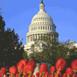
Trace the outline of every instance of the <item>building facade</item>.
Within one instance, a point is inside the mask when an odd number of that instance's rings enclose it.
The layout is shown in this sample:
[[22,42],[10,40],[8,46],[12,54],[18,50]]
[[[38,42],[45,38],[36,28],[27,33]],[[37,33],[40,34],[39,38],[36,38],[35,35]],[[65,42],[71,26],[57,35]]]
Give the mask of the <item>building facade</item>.
[[56,31],[56,27],[54,23],[52,18],[48,15],[45,9],[45,5],[43,1],[43,0],[40,2],[39,10],[36,15],[32,18],[31,24],[29,26],[29,30],[26,35],[26,40],[25,51],[30,51],[32,46],[36,43],[40,42],[39,43],[42,48],[43,43],[46,43],[48,40],[52,45],[52,43],[57,42],[58,42],[58,33]]

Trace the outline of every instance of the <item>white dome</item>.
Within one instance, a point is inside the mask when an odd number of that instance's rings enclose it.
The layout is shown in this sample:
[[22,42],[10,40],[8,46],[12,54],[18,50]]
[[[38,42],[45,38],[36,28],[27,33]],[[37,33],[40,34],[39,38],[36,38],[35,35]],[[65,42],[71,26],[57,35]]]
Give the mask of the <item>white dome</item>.
[[40,32],[43,33],[55,32],[55,28],[56,28],[53,22],[53,21],[50,16],[46,13],[44,4],[42,2],[40,5],[40,8],[38,12],[32,19],[32,21],[29,27],[29,33],[28,31],[27,35],[36,34],[36,33],[40,34]]
[[37,20],[38,22],[38,19],[43,20],[44,19],[48,19],[45,21],[50,21],[48,20],[52,21],[50,16],[48,16],[48,15],[45,11],[41,10],[33,17],[32,22],[33,22]]
[[48,17],[48,15],[44,10],[40,10],[33,18],[31,24],[36,24],[36,27],[39,23],[40,24],[44,23],[42,24],[47,23],[46,26],[48,24],[49,25],[53,25],[53,21],[49,15]]

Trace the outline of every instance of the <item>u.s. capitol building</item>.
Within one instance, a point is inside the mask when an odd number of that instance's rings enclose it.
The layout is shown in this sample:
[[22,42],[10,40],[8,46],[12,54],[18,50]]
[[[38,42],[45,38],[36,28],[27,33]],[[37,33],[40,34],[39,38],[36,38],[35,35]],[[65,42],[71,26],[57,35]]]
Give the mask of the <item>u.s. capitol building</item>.
[[29,30],[26,35],[26,44],[24,49],[26,49],[24,50],[28,52],[28,54],[35,52],[34,51],[38,52],[36,51],[40,51],[39,52],[43,51],[44,47],[49,48],[47,47],[46,47],[49,42],[51,46],[52,44],[58,42],[58,33],[56,31],[56,27],[52,19],[47,13],[45,9],[45,6],[43,0],[41,0],[39,10],[35,16],[33,16],[32,20],[29,26]]

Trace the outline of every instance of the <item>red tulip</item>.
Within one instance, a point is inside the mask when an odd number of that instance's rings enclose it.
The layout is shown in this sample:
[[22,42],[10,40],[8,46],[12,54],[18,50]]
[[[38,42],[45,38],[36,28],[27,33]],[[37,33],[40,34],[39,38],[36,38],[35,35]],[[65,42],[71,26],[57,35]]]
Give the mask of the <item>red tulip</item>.
[[21,59],[19,62],[19,64],[21,64],[25,65],[27,62],[27,60],[25,59]]
[[0,73],[0,77],[2,77],[3,76],[1,72]]
[[40,74],[39,75],[40,77],[45,75],[45,74],[48,70],[47,64],[43,63],[40,65],[40,71],[39,69]]
[[16,74],[17,70],[15,66],[13,66],[9,68],[9,73],[14,74]]
[[30,59],[28,62],[28,66],[29,65],[33,66],[34,69],[36,65],[36,63],[34,59]]
[[55,67],[53,66],[51,66],[50,69],[50,73],[53,73],[55,71]]
[[44,76],[44,77],[48,77],[49,75],[49,73],[47,71]]
[[26,62],[28,61],[23,59],[19,61],[17,65],[18,72],[23,72],[24,66],[28,63]]
[[47,64],[43,63],[40,65],[40,73],[47,72],[48,70]]
[[66,69],[66,73],[67,75],[71,75],[72,73],[72,69],[70,67]]
[[39,72],[37,72],[36,75],[36,77],[39,77]]
[[50,73],[48,77],[55,77],[51,74]]
[[49,77],[54,77],[55,67],[56,66],[51,66],[50,69],[50,73]]
[[36,64],[34,59],[30,59],[26,65],[24,67],[23,72],[25,73],[29,73],[29,72],[33,73],[34,69]]
[[0,72],[4,75],[6,72],[6,68],[4,67],[2,67]]
[[76,59],[72,61],[71,66],[73,70],[73,71],[77,72],[77,59]]
[[18,64],[17,66],[18,72],[22,72],[23,71],[24,65],[22,64]]
[[27,68],[29,72],[33,72],[34,71],[34,67],[31,66],[33,65],[27,65]]
[[15,77],[19,77],[19,74],[17,72]]
[[65,72],[62,77],[67,77]]
[[60,70],[64,69],[65,65],[66,65],[66,61],[62,58],[61,58],[57,60],[56,65],[56,69],[62,71]]
[[32,65],[28,64],[24,67],[23,72],[23,73],[27,73],[32,72],[34,71],[34,67]]

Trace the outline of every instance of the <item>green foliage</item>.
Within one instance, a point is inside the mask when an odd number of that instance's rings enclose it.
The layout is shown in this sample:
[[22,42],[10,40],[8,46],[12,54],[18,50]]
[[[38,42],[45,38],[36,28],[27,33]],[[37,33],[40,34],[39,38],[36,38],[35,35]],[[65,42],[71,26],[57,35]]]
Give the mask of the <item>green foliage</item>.
[[[23,47],[22,42],[19,41],[19,37],[18,36],[15,32],[14,30],[8,29],[6,30],[4,29],[5,27],[4,28],[5,24],[2,18],[0,18],[0,67],[3,66],[9,67],[10,66],[17,63],[17,61],[19,61],[22,57],[22,55],[24,51]],[[1,16],[0,15],[0,17],[1,17]]]
[[68,66],[69,66],[72,60],[77,59],[77,48],[72,48],[74,49],[70,49],[69,56],[67,60],[68,62]]
[[51,63],[52,59],[51,61],[52,55],[51,57],[52,54],[51,53],[47,51],[42,51],[44,52],[35,52],[30,55],[29,58],[35,58],[36,62],[40,63],[43,62],[47,63]]
[[25,50],[23,53],[23,57],[25,60],[28,56],[27,57],[27,52]]
[[61,57],[63,57],[65,60],[66,58],[67,64],[68,67],[69,65],[70,64],[72,60],[77,58],[77,49],[70,49],[64,45],[58,44],[54,44],[52,47],[47,50],[45,50],[42,52],[35,52],[31,54],[29,58],[33,58],[31,57],[35,58],[36,61],[41,63],[42,62],[43,62],[54,65],[55,64],[57,59]]
[[1,15],[0,18],[0,31],[4,31],[5,27],[4,29],[5,23],[3,19]]

